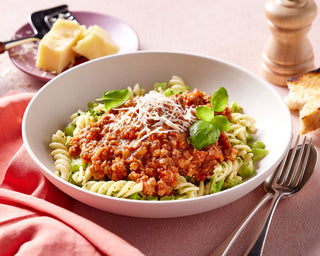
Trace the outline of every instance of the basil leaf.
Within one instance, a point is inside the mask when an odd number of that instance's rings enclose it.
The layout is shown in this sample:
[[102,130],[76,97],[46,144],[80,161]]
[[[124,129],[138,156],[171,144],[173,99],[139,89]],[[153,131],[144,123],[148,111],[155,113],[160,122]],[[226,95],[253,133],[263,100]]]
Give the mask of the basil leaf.
[[217,142],[218,139],[220,135],[220,131],[219,130],[214,124],[201,120],[200,120],[191,125],[189,129],[191,140],[193,147],[199,150],[216,142]]
[[216,92],[215,91],[211,97],[210,101],[213,111],[218,112],[219,112],[223,111],[226,107],[228,103],[228,95],[227,91],[224,87],[220,87]]
[[210,122],[212,121],[214,117],[214,113],[212,109],[210,107],[206,106],[197,106],[196,109],[196,114],[198,118],[205,121]]
[[130,98],[130,93],[128,89],[123,89],[125,90],[116,90],[106,91],[100,99],[96,99],[96,101],[103,101],[107,112],[113,108],[118,106]]
[[212,122],[220,131],[229,131],[231,127],[229,120],[224,116],[222,115],[218,115],[216,116],[215,116]]

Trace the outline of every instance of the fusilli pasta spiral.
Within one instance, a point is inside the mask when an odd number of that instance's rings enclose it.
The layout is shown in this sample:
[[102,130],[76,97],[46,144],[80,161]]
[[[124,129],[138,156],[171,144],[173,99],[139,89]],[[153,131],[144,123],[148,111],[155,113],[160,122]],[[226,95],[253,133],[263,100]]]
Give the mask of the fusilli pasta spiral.
[[240,124],[242,126],[247,128],[250,133],[255,133],[257,129],[256,127],[256,123],[255,119],[250,116],[240,113],[232,113],[232,122],[235,123]]
[[141,183],[137,183],[133,181],[129,181],[121,180],[119,181],[89,181],[81,188],[83,188],[92,192],[93,192],[105,195],[110,196],[121,198],[125,198],[129,197],[133,194],[141,192],[143,188],[143,184]]
[[169,81],[168,84],[171,88],[172,89],[174,90],[183,92],[186,91],[186,85],[184,81],[181,77],[177,76],[174,75]]
[[52,141],[49,145],[51,149],[54,149],[51,153],[55,161],[55,166],[57,171],[56,174],[65,180],[68,180],[69,178],[71,168],[70,163],[70,157],[68,151],[68,149],[65,144],[66,144],[66,137],[62,131],[58,130],[52,137]]
[[129,86],[127,89],[129,90],[130,94],[130,99],[136,96],[140,96],[145,95],[145,89],[141,88],[141,87],[139,83],[136,83],[133,87]]
[[91,123],[95,121],[93,116],[89,113],[91,112],[86,112],[78,111],[77,114],[78,112],[77,116],[72,116],[73,122],[76,126],[76,128],[74,130],[73,135],[76,135],[79,131],[79,130],[84,128],[90,124]]
[[200,189],[197,186],[187,181],[185,177],[181,176],[179,176],[177,180],[178,184],[174,187],[174,190],[177,190],[180,197],[185,198],[190,198],[197,197],[197,191]]
[[228,160],[223,162],[219,164],[215,167],[213,176],[215,181],[217,182],[221,180],[225,180],[230,174],[234,172],[237,173],[237,172],[241,165],[243,161],[241,158],[238,158],[234,161]]
[[90,169],[91,165],[90,163],[86,168],[83,168],[83,166],[80,166],[78,171],[76,172],[72,175],[72,179],[77,183],[79,183],[83,185],[87,182],[89,181],[92,176]]

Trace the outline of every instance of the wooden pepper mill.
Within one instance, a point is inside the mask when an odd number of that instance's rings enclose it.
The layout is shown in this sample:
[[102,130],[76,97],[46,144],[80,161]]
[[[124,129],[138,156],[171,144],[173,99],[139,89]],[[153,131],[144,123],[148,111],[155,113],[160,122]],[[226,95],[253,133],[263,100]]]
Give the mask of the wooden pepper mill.
[[312,22],[315,18],[317,13],[317,7],[313,0],[267,0],[265,7],[265,12],[270,30],[272,34],[266,44],[264,49],[262,61],[262,74],[267,81],[277,85],[286,86],[288,79],[304,72],[311,71],[314,67],[314,57],[312,47],[307,37],[307,34],[311,27]]

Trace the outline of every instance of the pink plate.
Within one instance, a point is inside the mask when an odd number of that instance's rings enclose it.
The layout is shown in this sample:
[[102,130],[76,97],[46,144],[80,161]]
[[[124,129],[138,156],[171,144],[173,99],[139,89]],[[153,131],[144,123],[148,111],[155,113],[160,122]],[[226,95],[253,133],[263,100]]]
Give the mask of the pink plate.
[[[84,12],[72,11],[73,16],[77,19],[80,24],[88,26],[93,25],[98,25],[107,31],[115,42],[120,47],[119,53],[133,52],[139,50],[139,40],[136,33],[129,25],[114,17],[103,14],[88,12]],[[9,56],[14,65],[24,72],[40,80],[47,82],[57,75],[40,69],[35,66],[36,57],[39,41],[35,41],[33,42],[29,42],[19,46],[9,49]],[[33,33],[32,27],[27,23],[18,30],[15,34],[15,38],[31,36]]]

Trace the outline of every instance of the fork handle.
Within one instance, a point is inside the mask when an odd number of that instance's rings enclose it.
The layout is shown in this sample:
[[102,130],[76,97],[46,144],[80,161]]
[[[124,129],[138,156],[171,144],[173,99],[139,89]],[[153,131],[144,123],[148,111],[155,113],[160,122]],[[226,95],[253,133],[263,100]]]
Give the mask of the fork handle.
[[217,249],[212,252],[209,256],[225,256],[237,238],[246,226],[248,223],[256,213],[273,195],[273,193],[268,193],[264,195],[264,196],[255,207],[247,216],[237,227],[219,246]]
[[279,201],[283,194],[280,193],[276,191],[273,198],[272,202],[265,218],[263,224],[256,234],[253,242],[252,242],[244,255],[247,256],[261,256],[264,248],[265,241],[271,221],[272,218],[276,207]]

